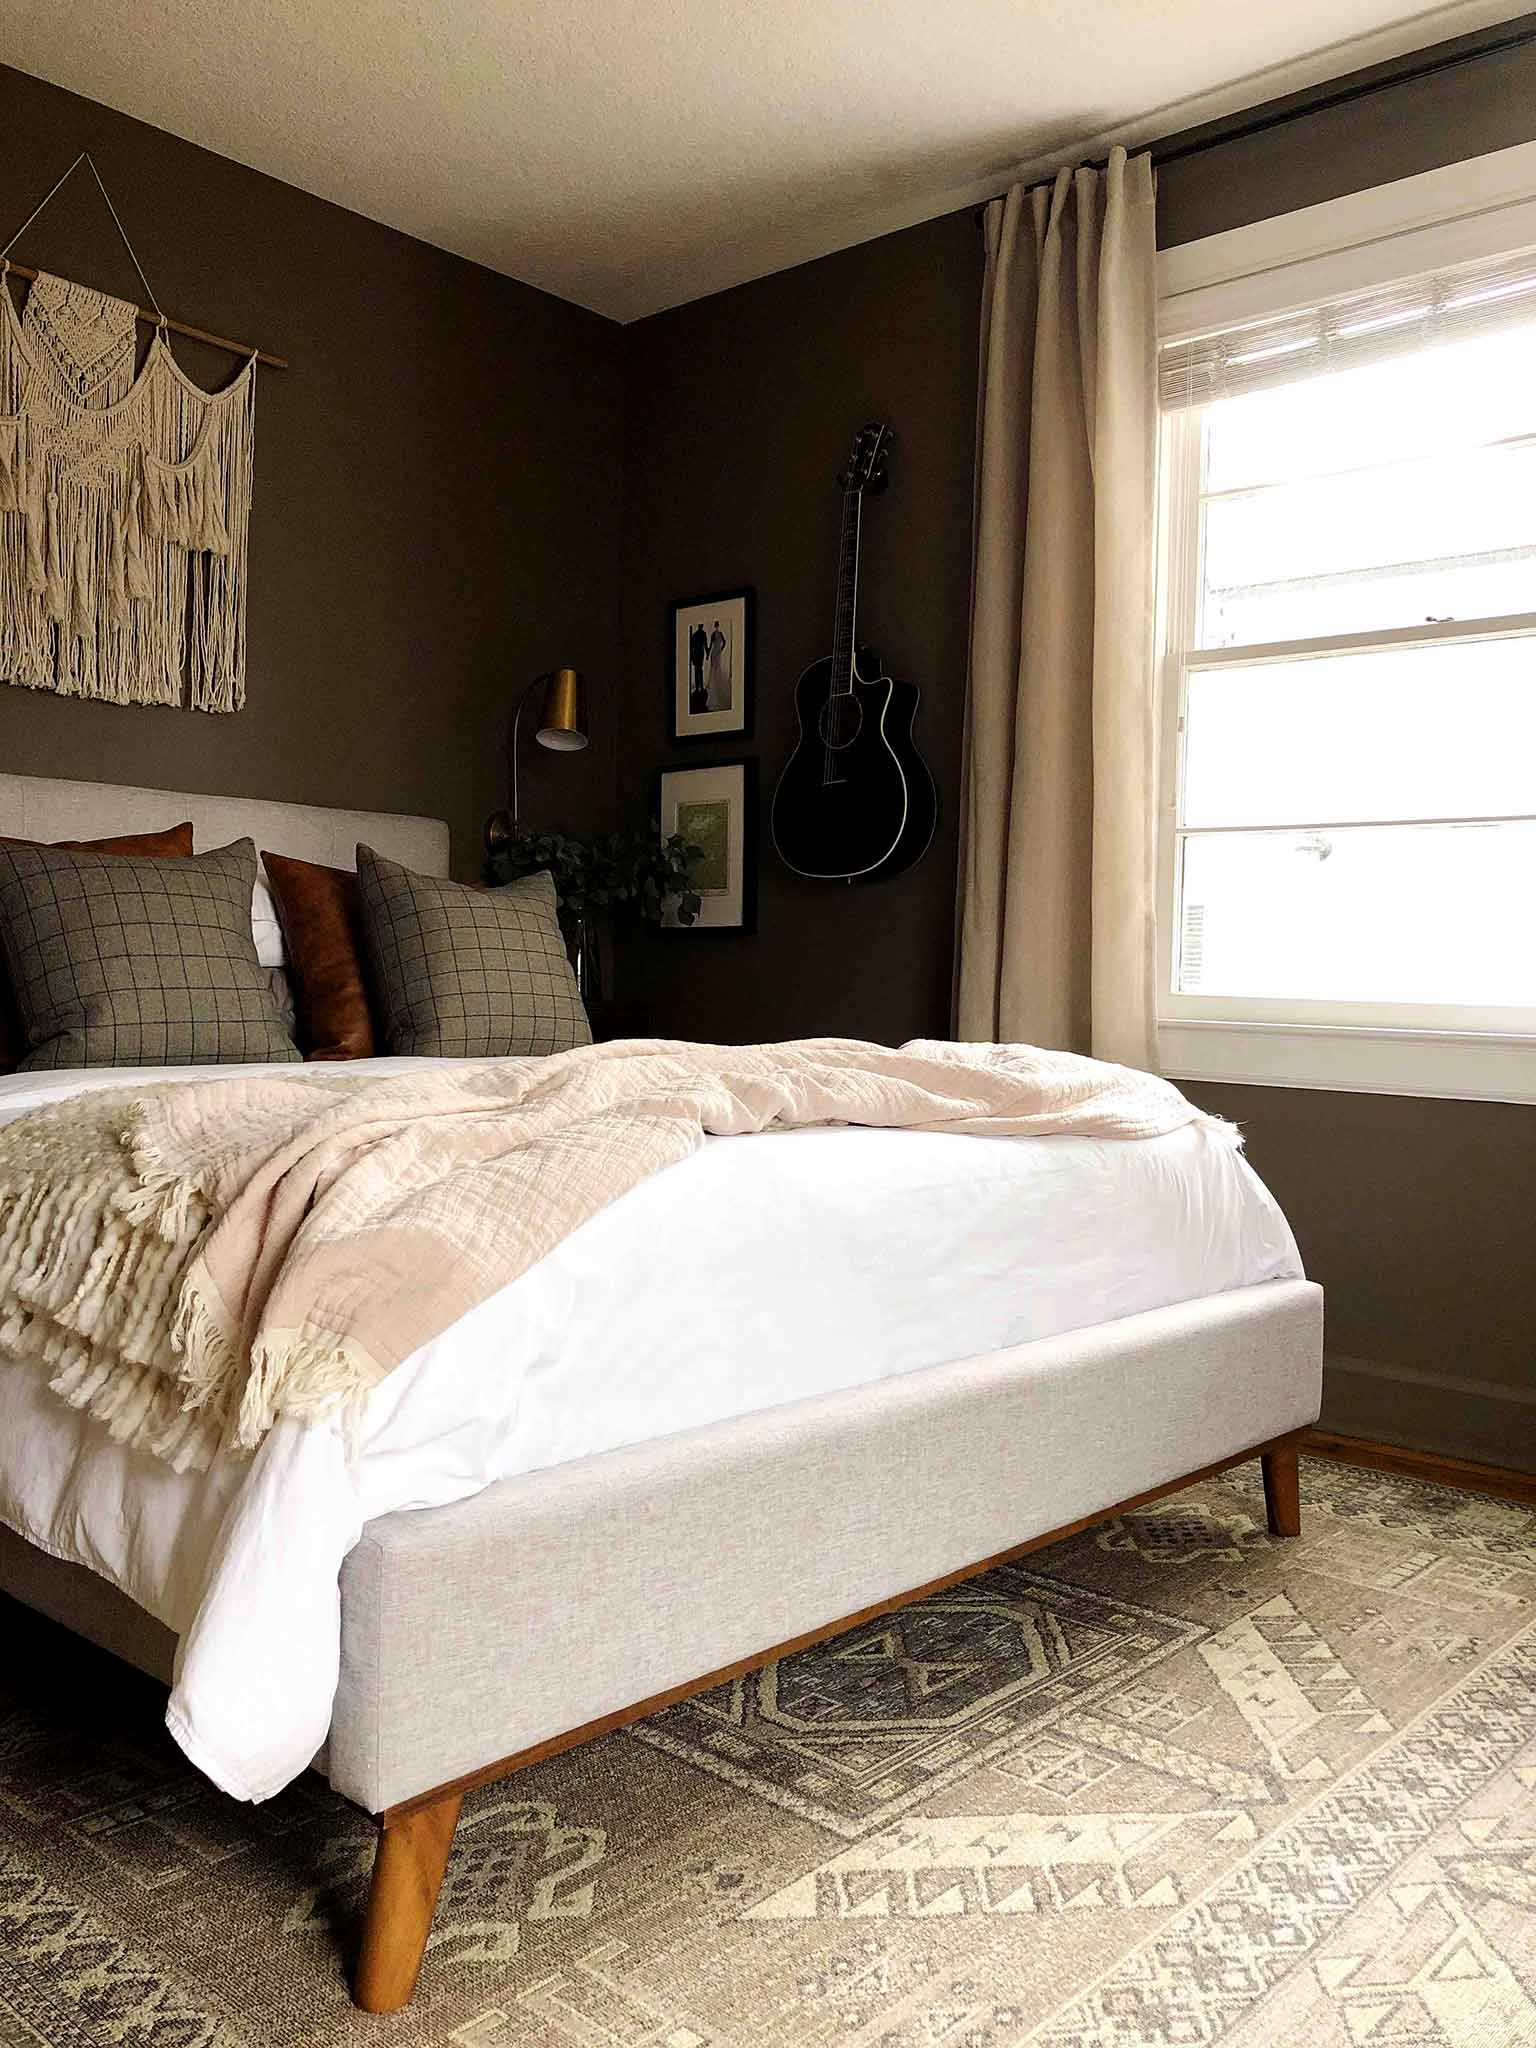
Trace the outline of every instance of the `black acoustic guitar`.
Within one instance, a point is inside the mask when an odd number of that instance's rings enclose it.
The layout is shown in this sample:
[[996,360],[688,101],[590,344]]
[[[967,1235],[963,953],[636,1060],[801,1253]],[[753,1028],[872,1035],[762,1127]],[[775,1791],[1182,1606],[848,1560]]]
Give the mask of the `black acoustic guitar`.
[[771,834],[776,850],[790,870],[813,879],[876,880],[911,867],[931,842],[936,819],[936,793],[911,732],[919,701],[918,687],[883,675],[877,654],[856,642],[857,597],[862,507],[865,497],[885,490],[890,429],[876,421],[855,435],[847,471],[839,480],[843,503],[832,655],[808,666],[795,688],[798,742],[780,777],[771,806]]

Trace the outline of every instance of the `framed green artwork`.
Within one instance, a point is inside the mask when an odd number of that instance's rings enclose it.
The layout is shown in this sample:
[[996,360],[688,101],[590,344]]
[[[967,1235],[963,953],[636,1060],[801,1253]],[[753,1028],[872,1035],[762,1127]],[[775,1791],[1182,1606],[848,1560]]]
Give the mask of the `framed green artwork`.
[[693,872],[692,884],[702,900],[697,920],[687,928],[664,916],[662,929],[673,934],[752,932],[756,927],[758,836],[757,761],[738,759],[695,767],[658,770],[655,789],[658,828],[663,841],[676,832],[701,849],[703,858]]

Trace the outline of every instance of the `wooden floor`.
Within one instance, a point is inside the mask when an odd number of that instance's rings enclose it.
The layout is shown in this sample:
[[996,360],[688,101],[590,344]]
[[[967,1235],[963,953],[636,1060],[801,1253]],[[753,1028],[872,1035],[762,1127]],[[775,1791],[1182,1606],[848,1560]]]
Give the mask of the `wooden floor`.
[[1519,1501],[1527,1505],[1536,1505],[1536,1473],[1500,1467],[1347,1436],[1315,1427],[1304,1435],[1301,1446],[1303,1453]]

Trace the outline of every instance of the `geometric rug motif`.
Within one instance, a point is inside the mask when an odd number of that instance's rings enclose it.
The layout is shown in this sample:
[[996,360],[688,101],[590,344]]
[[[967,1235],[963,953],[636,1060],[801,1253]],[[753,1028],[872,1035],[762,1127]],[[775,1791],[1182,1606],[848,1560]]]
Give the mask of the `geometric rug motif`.
[[1536,2048],[1536,1511],[1393,1476],[1303,1460],[1301,1538],[1268,1538],[1256,1466],[1078,1536],[467,1798],[415,2005],[384,2020],[356,2014],[344,1990],[372,1853],[372,1828],[312,1776],[256,1809],[226,1800],[189,1768],[162,1728],[164,1692],[24,1610],[0,1602],[0,2048],[1025,2048]]
[[1242,1563],[1243,1551],[1266,1542],[1265,1525],[1246,1514],[1220,1516],[1196,1488],[1097,1526],[1093,1540],[1103,1550],[1131,1550],[1149,1563],[1182,1566],[1214,1558],[1233,1563]]
[[977,1579],[659,1713],[633,1730],[634,1738],[850,1838],[890,1821],[1068,1712],[1129,1683],[1202,1632],[1193,1624],[1130,1602],[1059,1584],[1023,1566],[1002,1566]]
[[1281,1592],[1200,1646],[1200,1656],[1227,1696],[1233,1701],[1281,1776],[1315,1780],[1333,1775],[1326,1760],[1307,1743],[1326,1716],[1349,1716],[1359,1734],[1390,1733],[1391,1723],[1374,1705],[1318,1629],[1304,1618],[1290,1599]]
[[1091,1910],[1109,1903],[1146,1908],[1182,1904],[1180,1880],[1186,1837],[1202,1832],[1219,1840],[1252,1841],[1256,1830],[1246,1813],[1218,1810],[1168,1814],[1022,1813],[910,1818],[865,1840],[753,1905],[745,1916],[753,1920],[1038,1913]]
[[1357,1537],[1363,1527],[1422,1537],[1438,1550],[1506,1560],[1512,1566],[1536,1569],[1536,1515],[1521,1503],[1394,1475],[1389,1485],[1379,1484],[1383,1475],[1367,1468],[1316,1461],[1330,1465],[1323,1485],[1331,1511]]
[[[1510,1647],[1382,1757],[1361,1766],[1199,1902],[1048,2026],[1040,2038],[1050,2048],[1138,2048],[1147,2041],[1217,2039],[1239,2021],[1380,1889],[1468,1800],[1536,1744],[1536,1641]],[[1400,2023],[1416,2009],[1406,1987],[1389,2015],[1380,2009],[1384,1990],[1402,1966],[1369,1951],[1346,1949],[1347,1969],[1336,1954],[1315,1976],[1340,2011],[1351,2039],[1405,2040]],[[1482,1995],[1455,2010],[1469,2042],[1536,2042],[1536,1978],[1521,1988],[1494,1944],[1480,1942],[1477,1966],[1462,1975],[1498,1989],[1494,2013]],[[1417,1885],[1398,1885],[1398,1909],[1412,1919],[1424,1904]],[[1417,2031],[1446,2039],[1441,2015],[1426,2007]],[[1445,1979],[1454,1955],[1441,1953],[1423,1964],[1430,1977]],[[1372,1993],[1364,2032],[1356,1993]],[[1470,1956],[1470,1922],[1464,1923],[1461,1944]],[[1516,2017],[1526,2031],[1510,2032]]]

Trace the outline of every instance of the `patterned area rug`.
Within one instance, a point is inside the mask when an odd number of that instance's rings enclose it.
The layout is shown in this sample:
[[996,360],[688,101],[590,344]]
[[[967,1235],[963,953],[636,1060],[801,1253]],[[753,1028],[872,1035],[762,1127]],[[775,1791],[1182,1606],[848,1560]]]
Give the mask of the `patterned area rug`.
[[357,2015],[344,1989],[371,1845],[369,1826],[313,1781],[256,1810],[224,1800],[190,1771],[159,1727],[160,1695],[107,1659],[0,1602],[0,2042],[14,2048],[330,2048],[343,2043],[562,2048],[1221,2048],[1529,2048],[1536,2040],[1536,1513],[1505,1503],[1309,1460],[1301,1541],[1269,1540],[1254,1466],[1122,1519],[473,1797],[467,1804],[416,2006],[389,2020]]

